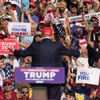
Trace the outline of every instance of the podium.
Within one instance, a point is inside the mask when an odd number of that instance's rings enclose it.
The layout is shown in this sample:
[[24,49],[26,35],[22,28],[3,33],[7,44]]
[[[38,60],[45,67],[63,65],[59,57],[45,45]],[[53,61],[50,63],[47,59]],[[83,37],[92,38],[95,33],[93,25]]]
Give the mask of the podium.
[[22,67],[24,68],[16,68],[15,71],[15,82],[18,83],[32,83],[32,99],[35,100],[47,100],[48,96],[47,87],[45,84],[52,84],[50,85],[55,84],[61,84],[65,82],[65,71],[64,67],[43,67],[45,68],[41,67],[43,68],[39,67],[24,67],[26,68]]
[[32,99],[35,100],[47,100],[47,87],[43,86],[35,86],[33,87],[32,88],[32,93],[33,91],[32,95],[33,93]]

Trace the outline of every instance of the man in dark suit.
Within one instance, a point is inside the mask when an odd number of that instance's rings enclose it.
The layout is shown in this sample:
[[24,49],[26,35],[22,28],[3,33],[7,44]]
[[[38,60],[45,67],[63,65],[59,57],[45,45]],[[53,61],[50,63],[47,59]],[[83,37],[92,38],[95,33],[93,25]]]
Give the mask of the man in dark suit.
[[[80,54],[78,50],[70,50],[63,46],[62,43],[53,41],[51,40],[52,32],[52,28],[48,27],[44,27],[42,31],[43,39],[41,42],[33,42],[30,47],[29,47],[25,50],[15,50],[11,47],[8,49],[14,53],[14,56],[19,57],[32,56],[32,66],[43,67],[61,67],[62,65],[62,55],[74,56],[74,57],[78,58]],[[61,86],[60,84],[58,85],[49,85],[48,90],[48,99],[51,100],[60,100],[61,92]]]

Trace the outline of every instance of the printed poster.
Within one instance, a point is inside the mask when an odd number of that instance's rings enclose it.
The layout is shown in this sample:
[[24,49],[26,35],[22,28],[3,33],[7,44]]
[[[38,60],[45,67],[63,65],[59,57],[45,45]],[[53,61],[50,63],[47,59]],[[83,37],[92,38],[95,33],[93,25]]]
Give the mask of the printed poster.
[[17,36],[31,36],[31,23],[17,22],[9,22],[8,25],[8,30],[9,34]]
[[88,68],[84,67],[86,68],[82,67],[78,67],[77,70],[76,83],[82,83],[95,85],[99,85],[99,81],[100,69],[94,68]]

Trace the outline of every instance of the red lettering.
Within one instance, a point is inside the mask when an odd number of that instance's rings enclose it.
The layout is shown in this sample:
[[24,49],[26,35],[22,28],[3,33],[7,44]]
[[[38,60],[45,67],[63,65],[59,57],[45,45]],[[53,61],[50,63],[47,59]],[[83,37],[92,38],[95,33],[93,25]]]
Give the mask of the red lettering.
[[24,35],[24,36],[28,35],[28,32],[11,32],[11,35],[21,36]]

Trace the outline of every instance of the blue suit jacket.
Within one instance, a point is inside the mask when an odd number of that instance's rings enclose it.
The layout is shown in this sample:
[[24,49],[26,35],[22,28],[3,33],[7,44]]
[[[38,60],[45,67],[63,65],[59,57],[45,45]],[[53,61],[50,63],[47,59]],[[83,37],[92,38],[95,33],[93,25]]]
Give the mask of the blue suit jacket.
[[62,55],[66,55],[71,56],[79,57],[80,54],[78,50],[70,50],[63,46],[62,43],[58,42],[55,42],[50,39],[46,39],[48,38],[42,40],[44,41],[41,42],[33,42],[30,47],[29,47],[25,50],[15,50],[14,52],[14,56],[19,57],[32,56],[32,66],[41,67],[47,67],[45,66],[52,67],[61,67],[62,65]]

